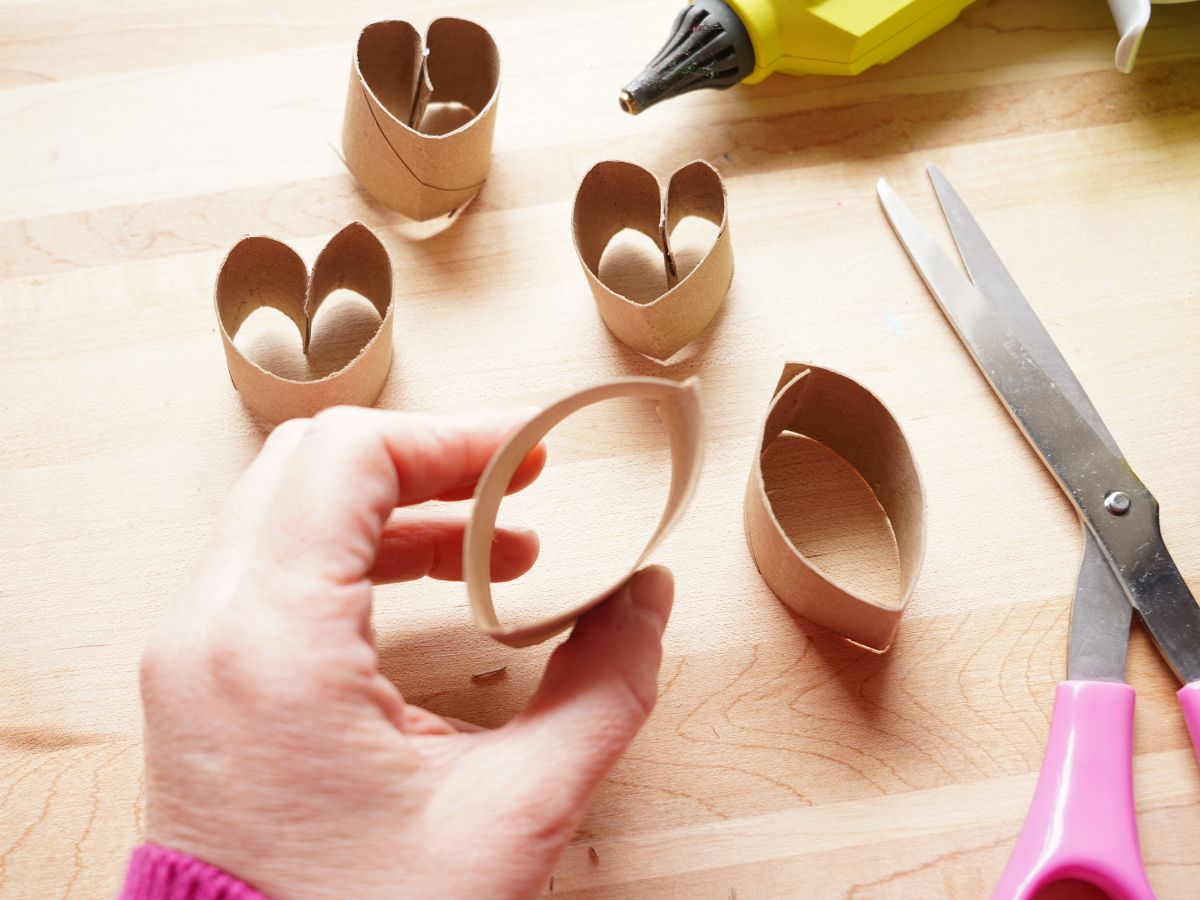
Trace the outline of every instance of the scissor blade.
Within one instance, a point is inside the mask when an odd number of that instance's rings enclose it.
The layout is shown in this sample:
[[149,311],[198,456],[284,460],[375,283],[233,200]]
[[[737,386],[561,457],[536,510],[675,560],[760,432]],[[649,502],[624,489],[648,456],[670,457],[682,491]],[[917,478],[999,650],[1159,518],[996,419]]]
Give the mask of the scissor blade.
[[1113,453],[1120,455],[1119,448],[1082,386],[986,236],[955,189],[937,166],[929,164],[927,171],[962,259],[975,286],[986,298],[991,309],[1022,344],[1060,391],[1066,396]]
[[1132,610],[1121,583],[1107,562],[1090,531],[1084,528],[1084,550],[1076,583],[1070,619],[1067,675],[1070,680],[1097,681],[1124,681]]
[[1123,458],[1108,447],[1087,419],[1068,399],[974,284],[965,277],[884,180],[879,179],[878,191],[883,208],[896,234],[936,301],[994,390],[1087,520],[1096,500],[1088,495],[1093,485],[1082,483],[1081,473],[1099,470],[1102,474],[1116,469],[1133,476]]
[[[1161,538],[1156,500],[1111,443],[1088,419],[1096,414],[1089,403],[1082,412],[1041,366],[1038,359],[988,303],[977,287],[965,278],[882,178],[878,184],[879,197],[892,227],[935,299],[1001,400],[1076,507],[1133,608],[1138,611],[1167,662],[1182,682],[1200,681],[1200,611]],[[1108,511],[1108,499],[1116,493],[1129,499],[1118,514]]]
[[957,266],[922,226],[905,203],[897,196],[884,178],[877,181],[877,191],[886,215],[922,279],[953,326],[958,330],[960,318],[966,318],[970,311],[986,313],[986,302],[975,287],[962,275]]
[[[990,309],[1000,318],[1113,453],[1119,455],[1119,448],[1076,376],[959,194],[937,166],[929,165],[927,171],[960,254],[975,286],[987,299]],[[1084,547],[1071,610],[1067,671],[1069,680],[1124,681],[1132,608],[1119,579],[1109,566],[1090,531],[1084,528]]]

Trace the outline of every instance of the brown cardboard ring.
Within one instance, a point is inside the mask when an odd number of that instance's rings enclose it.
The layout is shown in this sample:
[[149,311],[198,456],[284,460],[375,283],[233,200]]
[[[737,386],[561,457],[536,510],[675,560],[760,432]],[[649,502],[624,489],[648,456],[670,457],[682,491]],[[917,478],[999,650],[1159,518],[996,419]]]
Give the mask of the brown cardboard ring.
[[[454,211],[473,199],[488,175],[500,78],[499,50],[487,30],[472,21],[441,17],[430,24],[425,42],[409,22],[390,20],[373,23],[362,30],[356,44],[343,123],[343,150],[346,164],[363,188],[386,206],[421,222]],[[445,134],[430,134],[417,130],[429,102],[458,102],[474,113],[470,120]]]
[[[322,249],[309,273],[302,259],[290,246],[266,236],[249,236],[236,243],[221,265],[214,292],[214,304],[231,380],[249,409],[272,424],[295,417],[310,417],[321,409],[337,404],[372,405],[383,389],[392,363],[392,267],[385,247],[368,227],[356,222],[340,230]],[[303,352],[308,353],[313,318],[326,297],[338,288],[348,288],[370,301],[380,315],[379,327],[355,357],[337,371],[311,381],[292,380],[269,372],[244,355],[233,341],[249,314],[262,307],[274,308],[292,320],[300,332]]]
[[[696,487],[703,461],[703,421],[698,378],[693,377],[681,382],[659,378],[630,376],[590,388],[560,399],[533,418],[496,451],[477,484],[473,510],[465,531],[463,556],[464,578],[474,621],[480,630],[512,648],[540,643],[560,633],[622,586],[641,567],[682,516]],[[671,481],[663,513],[655,530],[628,573],[609,586],[569,610],[524,627],[507,627],[498,622],[491,591],[490,566],[491,548],[501,501],[520,464],[556,425],[584,407],[618,397],[644,398],[659,401],[658,410],[669,438],[672,462]]]
[[[803,617],[872,650],[883,652],[890,646],[917,581],[925,551],[925,493],[908,443],[893,415],[868,389],[842,374],[818,367],[788,362],[784,368],[766,417],[745,495],[745,528],[750,551],[763,578],[778,598]],[[847,461],[870,487],[890,521],[901,561],[902,587],[899,598],[885,599],[860,595],[845,588],[804,557],[787,536],[774,513],[761,470],[761,461],[771,443],[785,431],[801,434],[826,446]]]
[[[633,163],[611,160],[597,163],[587,172],[576,194],[573,211],[573,239],[578,256],[603,321],[616,337],[639,353],[665,361],[705,331],[723,303],[733,277],[733,258],[728,225],[727,192],[718,170],[703,160],[695,160],[672,173],[665,192],[655,175]],[[602,255],[614,236],[627,227],[648,235],[663,254],[668,289],[650,303],[639,303],[611,289],[600,277],[599,268]],[[719,230],[710,247],[693,270],[680,279],[670,245],[670,233],[681,219],[692,214],[712,222]]]

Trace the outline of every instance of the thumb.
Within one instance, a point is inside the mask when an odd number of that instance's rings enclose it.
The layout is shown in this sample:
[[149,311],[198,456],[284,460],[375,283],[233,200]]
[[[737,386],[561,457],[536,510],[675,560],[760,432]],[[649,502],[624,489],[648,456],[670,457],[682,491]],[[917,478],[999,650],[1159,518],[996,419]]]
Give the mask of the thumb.
[[671,571],[657,565],[638,571],[622,589],[578,621],[570,637],[551,656],[539,688],[525,710],[504,729],[524,773],[537,772],[536,783],[528,786],[537,793],[539,810],[552,821],[577,820],[591,794],[631,742],[654,707],[661,656],[661,639],[673,603],[674,585]]

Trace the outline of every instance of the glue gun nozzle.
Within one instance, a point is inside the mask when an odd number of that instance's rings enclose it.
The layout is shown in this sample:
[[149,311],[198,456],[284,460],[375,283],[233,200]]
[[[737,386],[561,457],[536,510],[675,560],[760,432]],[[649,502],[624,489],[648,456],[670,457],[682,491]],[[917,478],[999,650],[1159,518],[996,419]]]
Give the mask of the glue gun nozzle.
[[754,70],[755,58],[752,44],[743,23],[728,5],[720,0],[695,0],[677,16],[667,41],[642,72],[625,86],[619,96],[620,107],[627,113],[635,115],[664,99],[701,88],[728,88],[741,81]]

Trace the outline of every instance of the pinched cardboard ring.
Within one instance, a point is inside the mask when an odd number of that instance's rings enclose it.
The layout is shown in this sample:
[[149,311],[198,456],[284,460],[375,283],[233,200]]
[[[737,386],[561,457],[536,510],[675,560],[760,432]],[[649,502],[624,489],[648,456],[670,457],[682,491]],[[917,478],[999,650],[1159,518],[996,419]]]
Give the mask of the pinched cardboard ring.
[[[750,474],[745,497],[745,529],[750,551],[765,582],[784,603],[807,619],[872,650],[883,652],[890,646],[919,575],[925,549],[924,496],[919,474],[908,443],[894,417],[875,396],[852,379],[830,370],[788,362],[776,388]],[[852,592],[831,579],[798,551],[776,518],[762,474],[761,461],[768,448],[784,431],[799,434],[821,443],[847,461],[869,485],[891,523],[899,555],[902,589],[898,598],[869,597]]]
[[[246,237],[233,247],[223,263],[216,282],[214,302],[231,379],[247,407],[271,423],[312,415],[321,409],[337,404],[372,405],[382,391],[392,363],[392,270],[388,253],[377,237],[361,223],[352,223],[333,236],[317,257],[310,276],[303,261],[292,248],[272,238],[261,236]],[[267,371],[242,354],[233,340],[250,314],[262,307],[274,308],[292,320],[300,331],[303,352],[308,353],[313,318],[325,298],[340,287],[355,291],[373,304],[380,317],[379,327],[355,358],[337,371],[317,380],[299,382]]]
[[[621,587],[640,568],[685,512],[699,477],[703,455],[703,422],[698,378],[692,377],[683,382],[651,377],[626,377],[578,392],[556,402],[533,418],[496,451],[477,484],[473,510],[464,535],[464,576],[473,617],[479,629],[512,648],[538,644],[558,634]],[[667,499],[658,525],[630,570],[619,580],[569,610],[539,622],[519,627],[503,626],[498,619],[491,594],[490,561],[498,511],[506,490],[522,461],[557,424],[584,407],[617,397],[643,398],[657,401],[659,414],[668,435],[671,455],[671,478]]]
[[[380,21],[365,27],[359,37],[352,67],[343,126],[343,148],[346,164],[359,183],[383,204],[419,222],[453,212],[473,198],[486,179],[489,167],[500,78],[499,52],[489,32],[471,21],[440,17],[430,25],[424,47],[416,28],[404,21]],[[429,134],[418,130],[430,102],[460,104],[473,114],[470,120],[445,134]]]
[[[598,162],[585,176],[575,197],[573,217],[574,244],[603,320],[612,333],[630,347],[657,360],[666,360],[692,341],[708,326],[723,302],[732,280],[733,259],[728,226],[726,190],[718,171],[706,161],[698,160],[681,167],[670,177],[665,194],[656,176],[638,165],[620,161]],[[649,303],[638,303],[610,289],[599,276],[602,255],[615,234],[628,227],[650,236],[663,254],[668,290]],[[670,233],[685,216],[699,216],[719,227],[712,245],[692,271],[680,279],[670,245]]]

